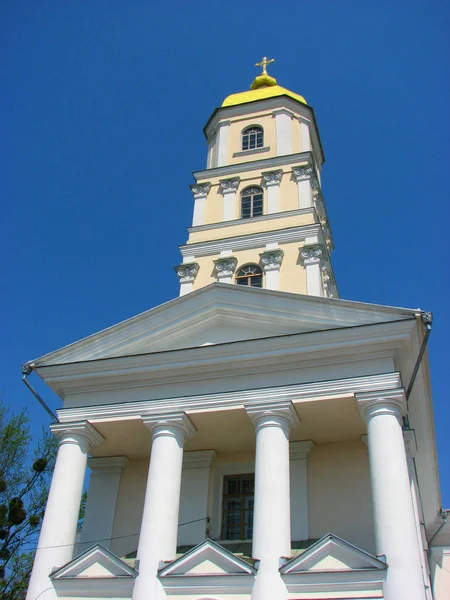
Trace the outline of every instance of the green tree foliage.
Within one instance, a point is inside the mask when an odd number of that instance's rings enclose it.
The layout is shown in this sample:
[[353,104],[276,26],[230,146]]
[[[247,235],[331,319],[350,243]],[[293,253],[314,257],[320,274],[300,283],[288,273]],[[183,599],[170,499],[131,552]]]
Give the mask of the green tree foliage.
[[9,409],[0,402],[0,600],[22,600],[25,596],[36,544],[45,508],[57,447],[57,440],[49,433],[44,432],[38,442],[34,443],[30,430],[30,418],[25,410],[14,416]]

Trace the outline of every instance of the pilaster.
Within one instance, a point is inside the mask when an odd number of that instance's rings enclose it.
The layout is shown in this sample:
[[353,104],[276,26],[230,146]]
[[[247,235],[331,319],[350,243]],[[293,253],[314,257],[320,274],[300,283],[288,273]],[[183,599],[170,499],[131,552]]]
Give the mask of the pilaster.
[[290,467],[290,484],[291,518],[291,539],[295,541],[307,540],[309,536],[308,517],[308,500],[307,477],[307,460],[310,453],[314,446],[314,442],[310,440],[305,441],[293,442],[289,443]]
[[205,223],[205,217],[206,199],[210,190],[211,186],[211,182],[207,182],[200,184],[193,184],[189,186],[191,190],[194,198],[194,206],[192,226],[201,225]]
[[277,170],[271,171],[261,173],[267,192],[267,214],[271,214],[275,213],[279,211],[279,189],[282,178],[283,171],[281,169]]
[[282,108],[272,112],[275,119],[276,135],[276,152],[277,156],[292,154],[292,119],[294,115],[291,111]]
[[311,244],[300,247],[300,259],[303,263],[306,269],[307,289],[308,295],[319,296],[324,296],[324,292],[322,276],[322,269],[323,261],[326,256],[326,252],[324,246],[320,244]]
[[238,177],[232,177],[234,178],[224,179],[219,181],[220,187],[223,194],[224,200],[223,221],[227,221],[235,219],[235,205],[236,193],[239,186],[240,178]]
[[268,289],[277,290],[279,289],[279,273],[284,254],[283,250],[278,248],[270,249],[266,248],[266,250],[260,254],[260,260],[266,276],[266,283],[265,287]]

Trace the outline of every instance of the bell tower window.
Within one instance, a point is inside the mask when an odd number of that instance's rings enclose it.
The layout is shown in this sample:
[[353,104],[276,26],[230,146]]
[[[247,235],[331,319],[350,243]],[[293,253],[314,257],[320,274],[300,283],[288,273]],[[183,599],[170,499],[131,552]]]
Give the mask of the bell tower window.
[[242,151],[263,147],[263,128],[255,126],[252,126],[245,129],[242,133]]
[[237,271],[235,279],[237,285],[241,285],[253,287],[262,287],[262,270],[258,265],[254,264],[250,264],[242,267]]
[[250,187],[242,191],[241,196],[241,219],[250,218],[263,215],[263,189],[259,187]]

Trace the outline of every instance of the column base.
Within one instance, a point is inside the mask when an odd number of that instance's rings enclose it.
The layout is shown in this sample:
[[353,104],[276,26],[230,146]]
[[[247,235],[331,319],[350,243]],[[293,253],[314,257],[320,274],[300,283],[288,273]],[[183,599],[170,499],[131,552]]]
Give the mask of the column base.
[[283,581],[276,565],[266,565],[268,564],[260,566],[252,589],[251,600],[287,600],[288,596],[288,592],[285,583]]

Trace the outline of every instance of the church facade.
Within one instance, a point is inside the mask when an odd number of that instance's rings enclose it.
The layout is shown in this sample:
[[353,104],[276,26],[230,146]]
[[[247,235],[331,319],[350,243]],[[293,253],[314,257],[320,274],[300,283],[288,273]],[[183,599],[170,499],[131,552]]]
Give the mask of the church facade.
[[[176,270],[181,285],[179,298],[26,364],[26,372],[35,371],[64,401],[51,429],[61,442],[26,600],[82,599],[183,600],[314,600],[325,599],[445,600],[450,590],[450,534],[441,509],[426,345],[432,316],[421,311],[354,302],[340,299],[331,262],[333,241],[321,185],[323,152],[314,113],[303,97],[282,87],[267,72],[264,58],[261,72],[249,91],[229,96],[211,116],[204,129],[208,149],[206,168],[193,174],[193,221]],[[78,514],[87,465],[92,470],[82,534],[77,535]]]

